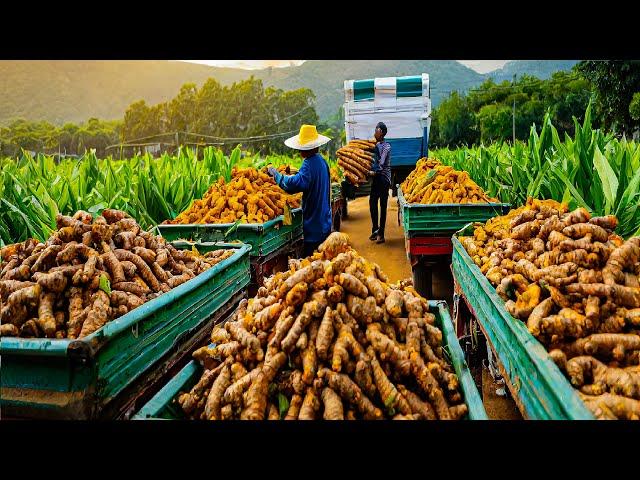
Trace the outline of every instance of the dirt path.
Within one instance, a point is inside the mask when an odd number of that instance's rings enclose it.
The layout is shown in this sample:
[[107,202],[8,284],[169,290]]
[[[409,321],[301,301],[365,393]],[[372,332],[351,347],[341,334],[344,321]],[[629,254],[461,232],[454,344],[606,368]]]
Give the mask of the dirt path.
[[[348,203],[348,217],[342,220],[340,231],[349,234],[353,246],[361,255],[378,263],[392,282],[412,276],[411,267],[405,252],[404,237],[403,231],[397,220],[398,214],[397,198],[389,197],[386,226],[386,243],[378,245],[368,239],[371,232],[371,222],[369,210],[369,196],[356,198]],[[522,419],[512,399],[508,397],[499,397],[495,392],[496,388],[487,370],[483,368],[483,402],[489,418],[503,420]],[[443,263],[433,267],[433,298],[446,300],[452,307],[453,281],[448,265]]]
[[385,237],[386,243],[378,244],[367,239],[371,233],[371,219],[369,209],[369,196],[356,198],[348,203],[348,217],[342,220],[340,231],[349,234],[353,246],[361,255],[378,263],[392,282],[411,277],[411,268],[405,252],[404,239],[402,228],[398,224],[397,219],[398,213],[397,198],[390,197],[388,203]]

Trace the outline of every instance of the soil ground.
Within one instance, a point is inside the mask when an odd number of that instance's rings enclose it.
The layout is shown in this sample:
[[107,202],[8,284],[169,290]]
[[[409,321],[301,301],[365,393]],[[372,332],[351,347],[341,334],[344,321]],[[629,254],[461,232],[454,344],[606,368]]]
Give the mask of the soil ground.
[[[410,264],[405,251],[404,235],[402,227],[398,225],[398,207],[397,198],[389,197],[387,212],[385,239],[385,244],[377,244],[368,239],[371,232],[371,220],[369,210],[369,196],[356,198],[348,203],[348,217],[342,219],[340,231],[348,234],[354,247],[361,255],[378,263],[392,282],[411,277],[412,273]],[[496,388],[487,369],[483,369],[483,400],[486,412],[490,419],[509,420],[522,418],[514,402],[509,396],[501,397],[496,394]],[[448,262],[433,267],[433,299],[445,299],[451,307],[453,294],[453,281]]]
[[388,202],[385,239],[385,244],[378,244],[368,239],[371,232],[371,219],[369,209],[369,196],[360,197],[348,202],[348,217],[342,220],[340,231],[349,235],[353,246],[362,256],[379,264],[388,277],[390,281],[394,283],[399,280],[412,276],[411,267],[406,255],[402,228],[398,225],[397,218],[398,213],[397,198],[390,197]]

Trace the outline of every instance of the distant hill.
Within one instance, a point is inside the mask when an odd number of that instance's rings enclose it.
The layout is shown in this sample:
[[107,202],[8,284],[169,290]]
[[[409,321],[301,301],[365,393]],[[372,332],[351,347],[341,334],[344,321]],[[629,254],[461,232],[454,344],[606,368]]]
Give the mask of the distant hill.
[[432,99],[435,106],[453,90],[464,91],[479,84],[490,75],[496,78],[511,78],[514,72],[520,74],[524,72],[545,78],[554,70],[568,69],[577,61],[510,61],[501,69],[482,75],[456,61],[414,61],[398,60],[360,61],[310,60],[299,66],[248,71],[242,69],[224,68],[174,61],[21,61],[5,60],[0,63],[0,125],[18,116],[30,120],[46,120],[56,124],[86,121],[90,116],[108,120],[122,118],[126,109],[132,102],[143,99],[150,105],[171,99],[185,82],[193,82],[200,86],[210,76],[226,85],[253,75],[263,80],[266,86],[271,85],[285,89],[308,87],[316,93],[318,113],[322,119],[334,115],[343,101],[343,80],[415,74],[426,72],[430,74]]
[[263,73],[256,75],[267,83],[271,83],[278,87],[287,89],[305,87],[310,87],[317,95],[317,112],[322,119],[335,114],[344,101],[344,80],[353,79],[362,79],[378,77],[413,75],[427,72],[430,76],[432,100],[436,105],[453,90],[465,90],[479,84],[483,79],[482,75],[456,61],[389,61],[385,60],[371,61],[308,61],[299,66],[273,70],[273,76],[269,77]]
[[177,94],[182,84],[192,81],[200,84],[213,75],[225,84],[246,77],[246,70],[218,68],[213,73],[210,66],[181,62],[151,61],[15,61],[0,61],[0,114],[0,125],[10,119],[20,117],[30,120],[46,120],[57,124],[84,121],[91,117],[109,120],[122,118],[126,109],[132,102],[143,99],[152,104],[168,100]]
[[517,60],[508,62],[501,68],[493,71],[486,74],[487,77],[491,77],[498,83],[505,80],[512,81],[514,73],[519,76],[525,74],[532,75],[541,79],[547,79],[551,77],[551,74],[557,71],[569,71],[580,60]]

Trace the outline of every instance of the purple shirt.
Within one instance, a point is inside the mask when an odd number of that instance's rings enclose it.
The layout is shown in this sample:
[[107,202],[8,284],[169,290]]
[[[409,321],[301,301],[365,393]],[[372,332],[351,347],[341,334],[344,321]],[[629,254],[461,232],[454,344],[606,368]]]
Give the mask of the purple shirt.
[[378,175],[382,175],[386,180],[388,184],[391,184],[391,173],[390,169],[391,153],[391,148],[389,142],[383,141],[376,144],[374,160],[372,170]]

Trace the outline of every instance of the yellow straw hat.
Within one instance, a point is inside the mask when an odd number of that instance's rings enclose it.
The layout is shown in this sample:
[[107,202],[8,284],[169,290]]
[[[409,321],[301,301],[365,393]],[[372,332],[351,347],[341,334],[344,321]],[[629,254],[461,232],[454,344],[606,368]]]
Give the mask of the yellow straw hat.
[[300,150],[310,150],[325,144],[332,140],[330,138],[323,135],[318,134],[317,130],[315,125],[302,125],[299,134],[285,140],[285,145],[293,149]]

